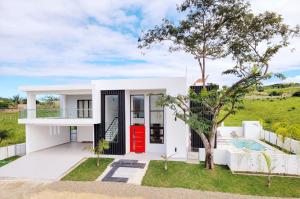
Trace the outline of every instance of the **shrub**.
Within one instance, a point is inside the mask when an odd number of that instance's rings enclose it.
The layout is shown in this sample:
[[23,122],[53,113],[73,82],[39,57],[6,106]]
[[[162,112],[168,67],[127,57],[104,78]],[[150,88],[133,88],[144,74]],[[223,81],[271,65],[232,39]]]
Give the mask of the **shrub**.
[[279,128],[287,128],[288,124],[285,122],[277,122],[272,125],[272,129],[275,133]]
[[271,91],[269,94],[269,96],[280,96],[284,93],[281,91]]
[[270,124],[272,123],[272,119],[270,118],[266,118],[265,121],[265,123]]
[[292,107],[288,109],[288,111],[292,111],[296,109],[295,107]]
[[274,132],[282,139],[283,143],[286,137],[287,138],[289,136],[289,132],[287,128],[285,127],[280,127]]
[[300,97],[300,91],[298,91],[292,94],[294,95],[291,96],[296,97]]
[[0,109],[5,109],[9,107],[10,103],[6,101],[0,101]]
[[300,125],[294,124],[295,125],[291,125],[288,127],[288,131],[291,137],[292,138],[296,140],[300,140]]

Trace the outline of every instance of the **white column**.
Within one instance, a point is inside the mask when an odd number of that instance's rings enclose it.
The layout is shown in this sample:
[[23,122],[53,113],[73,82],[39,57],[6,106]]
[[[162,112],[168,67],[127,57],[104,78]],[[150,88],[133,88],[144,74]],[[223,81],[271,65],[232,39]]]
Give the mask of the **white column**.
[[60,95],[60,113],[62,118],[66,118],[68,116],[67,113],[71,111],[69,110],[67,110],[66,107],[66,95]]
[[36,95],[33,93],[28,92],[27,95],[27,118],[36,118]]

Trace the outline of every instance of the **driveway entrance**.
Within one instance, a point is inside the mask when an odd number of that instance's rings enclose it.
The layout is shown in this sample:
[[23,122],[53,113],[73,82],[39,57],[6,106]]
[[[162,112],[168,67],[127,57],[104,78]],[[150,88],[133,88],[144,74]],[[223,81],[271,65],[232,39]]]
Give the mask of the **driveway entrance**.
[[64,144],[46,149],[28,154],[0,168],[0,178],[15,178],[22,179],[45,180],[58,180],[63,177],[65,173],[84,158],[87,157],[92,156],[92,153],[85,149],[89,144],[77,143],[70,143]]

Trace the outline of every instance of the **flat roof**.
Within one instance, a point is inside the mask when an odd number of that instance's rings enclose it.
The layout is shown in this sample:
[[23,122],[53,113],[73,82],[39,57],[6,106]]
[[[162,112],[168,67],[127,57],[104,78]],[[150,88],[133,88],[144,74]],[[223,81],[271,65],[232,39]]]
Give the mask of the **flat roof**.
[[82,84],[76,85],[53,85],[31,86],[20,86],[19,89],[24,92],[29,92],[42,94],[43,93],[71,94],[83,94],[88,93],[86,94],[91,94],[92,89],[94,88],[102,90],[140,90],[161,89],[165,89],[174,87],[179,86],[186,86],[186,77],[161,77],[159,78],[150,78],[128,79],[109,79],[91,80],[91,84],[87,84],[83,85]]
[[28,92],[45,93],[56,92],[58,93],[72,91],[77,91],[81,92],[92,91],[92,85],[46,85],[42,86],[22,86],[18,89],[24,92]]

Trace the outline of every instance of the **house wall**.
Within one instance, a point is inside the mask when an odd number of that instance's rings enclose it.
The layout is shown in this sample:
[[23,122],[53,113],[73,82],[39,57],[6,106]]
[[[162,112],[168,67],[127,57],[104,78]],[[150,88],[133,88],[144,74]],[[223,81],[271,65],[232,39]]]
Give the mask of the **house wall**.
[[90,100],[92,99],[92,95],[66,95],[65,98],[65,109],[67,117],[76,118],[77,116],[77,100]]
[[[150,94],[158,94],[165,93],[165,91],[163,90],[150,90],[144,91],[146,90],[141,90],[139,91],[127,91],[127,93],[125,96],[126,109],[125,107],[126,114],[126,153],[130,152],[130,110],[130,96],[133,95],[144,95],[144,109],[145,119],[144,117],[145,132],[146,136],[145,137],[146,140],[145,145],[145,151],[149,153],[158,153],[162,155],[166,153],[166,135],[167,133],[166,128],[166,124],[165,122],[164,131],[164,143],[162,144],[158,144],[150,143],[150,113],[149,104]],[[166,109],[164,112],[164,121],[166,121]]]
[[36,151],[54,146],[61,144],[66,143],[70,141],[70,136],[69,127],[67,126],[48,126],[30,125],[26,125],[26,153],[30,153]]
[[94,127],[92,126],[78,126],[77,129],[77,142],[84,142],[89,141],[87,142],[93,141],[93,137]]
[[[166,129],[167,134],[166,135],[166,141],[167,155],[169,156],[174,154],[175,152],[174,158],[185,159],[187,158],[187,152],[189,141],[188,142],[189,134],[189,130],[188,125],[185,124],[182,120],[178,119],[175,120],[174,113],[171,109],[167,108],[166,109],[166,118],[165,123],[167,128]],[[178,94],[185,95],[186,95],[188,91],[185,79],[178,79],[175,84],[175,81],[172,86],[167,89],[167,94],[173,96],[177,96]],[[176,148],[176,153],[175,151]]]

